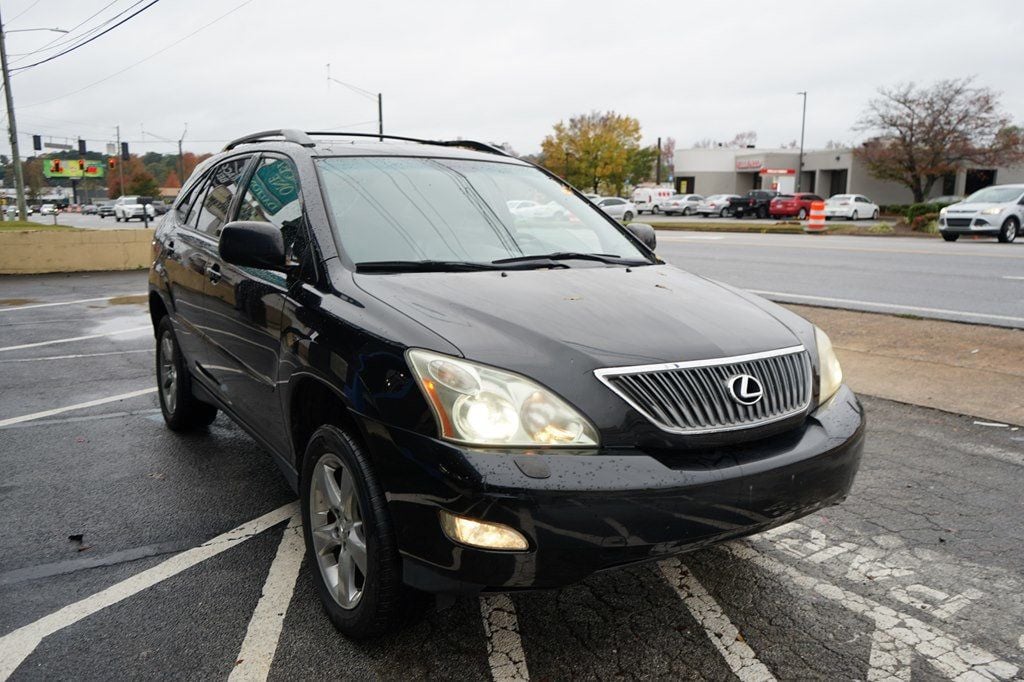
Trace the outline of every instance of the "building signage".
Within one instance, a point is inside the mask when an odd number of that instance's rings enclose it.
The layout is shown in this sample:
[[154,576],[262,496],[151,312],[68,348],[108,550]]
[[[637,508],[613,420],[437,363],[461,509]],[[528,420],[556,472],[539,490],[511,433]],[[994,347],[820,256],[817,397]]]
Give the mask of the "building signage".
[[779,175],[795,175],[796,172],[795,169],[790,169],[766,168],[760,170],[760,174],[765,175],[770,175],[774,176]]
[[81,179],[86,178],[102,178],[105,174],[105,169],[102,162],[92,160],[62,159],[43,159],[43,177],[50,178]]
[[763,161],[759,159],[736,159],[735,164],[736,170],[757,170],[761,168],[763,164]]

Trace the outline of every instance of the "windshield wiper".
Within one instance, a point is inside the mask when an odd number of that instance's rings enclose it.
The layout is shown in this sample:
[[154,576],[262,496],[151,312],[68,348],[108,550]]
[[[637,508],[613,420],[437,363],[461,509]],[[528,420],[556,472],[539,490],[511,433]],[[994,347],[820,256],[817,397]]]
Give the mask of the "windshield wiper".
[[495,265],[499,265],[540,261],[587,260],[600,262],[608,264],[627,265],[638,265],[647,264],[647,261],[625,259],[615,254],[571,252],[554,252],[556,253],[529,255],[499,259],[491,262]]
[[502,264],[497,261],[490,263],[482,262],[427,260],[420,261],[410,260],[398,260],[361,262],[356,264],[356,271],[361,273],[444,272],[495,271],[513,269],[534,269],[538,267],[569,267],[563,264],[546,261],[539,264],[531,260],[520,263],[514,263]]

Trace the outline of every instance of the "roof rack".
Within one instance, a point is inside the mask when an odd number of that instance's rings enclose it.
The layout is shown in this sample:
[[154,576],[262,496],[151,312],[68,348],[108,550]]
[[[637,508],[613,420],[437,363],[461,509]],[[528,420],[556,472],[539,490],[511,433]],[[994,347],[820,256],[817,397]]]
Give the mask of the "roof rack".
[[295,129],[280,129],[259,132],[244,136],[231,141],[224,147],[222,151],[228,151],[242,144],[263,141],[269,138],[282,137],[285,141],[295,143],[305,147],[314,147],[316,143],[312,140],[308,134],[302,131]]
[[287,142],[292,142],[305,147],[316,147],[316,142],[311,138],[314,136],[371,138],[403,141],[421,144],[451,147],[462,147],[482,152],[505,156],[512,156],[501,149],[482,142],[471,140],[434,140],[376,133],[321,131],[304,132],[296,129],[279,129],[259,132],[244,136],[229,142],[221,151],[228,151],[242,144],[264,141],[270,138],[282,138]]

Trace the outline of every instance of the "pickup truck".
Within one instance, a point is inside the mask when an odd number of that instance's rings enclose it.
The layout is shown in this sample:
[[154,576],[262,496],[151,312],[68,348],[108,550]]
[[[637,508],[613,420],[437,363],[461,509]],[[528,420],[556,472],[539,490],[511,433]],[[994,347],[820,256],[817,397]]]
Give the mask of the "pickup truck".
[[746,195],[731,199],[726,208],[725,212],[739,218],[754,216],[758,218],[768,218],[771,200],[780,194],[777,190],[751,190]]

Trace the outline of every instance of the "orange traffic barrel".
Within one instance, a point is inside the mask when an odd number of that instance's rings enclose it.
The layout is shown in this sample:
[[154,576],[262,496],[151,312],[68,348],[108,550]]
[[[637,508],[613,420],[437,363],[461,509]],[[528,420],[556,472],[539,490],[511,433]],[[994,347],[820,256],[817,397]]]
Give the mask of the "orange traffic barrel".
[[816,201],[811,204],[810,218],[804,227],[805,233],[822,233],[826,232],[825,203],[822,201]]

